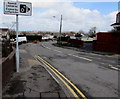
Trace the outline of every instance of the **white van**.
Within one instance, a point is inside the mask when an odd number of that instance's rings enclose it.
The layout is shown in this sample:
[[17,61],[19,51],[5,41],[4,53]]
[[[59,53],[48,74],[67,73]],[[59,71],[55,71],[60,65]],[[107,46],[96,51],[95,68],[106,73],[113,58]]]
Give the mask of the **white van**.
[[[22,37],[18,37],[18,42],[27,42],[27,38],[24,36]],[[16,38],[14,39],[16,40]],[[17,41],[15,41],[15,42],[16,42]]]

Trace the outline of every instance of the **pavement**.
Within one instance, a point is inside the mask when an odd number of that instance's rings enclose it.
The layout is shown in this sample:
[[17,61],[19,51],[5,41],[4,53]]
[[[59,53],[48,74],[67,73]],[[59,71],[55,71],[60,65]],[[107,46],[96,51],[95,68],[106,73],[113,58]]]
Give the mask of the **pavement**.
[[43,98],[47,97],[51,97],[53,99],[53,98],[57,99],[64,98],[62,97],[66,98],[66,96],[64,92],[57,82],[52,78],[52,77],[42,65],[41,63],[34,59],[30,53],[23,47],[26,47],[21,45],[20,48],[20,66],[19,70],[21,70],[17,73],[14,73],[10,81],[6,87],[7,88],[3,89],[3,98],[9,98],[13,99],[20,98],[31,98],[31,97],[36,99],[37,98],[43,99]]

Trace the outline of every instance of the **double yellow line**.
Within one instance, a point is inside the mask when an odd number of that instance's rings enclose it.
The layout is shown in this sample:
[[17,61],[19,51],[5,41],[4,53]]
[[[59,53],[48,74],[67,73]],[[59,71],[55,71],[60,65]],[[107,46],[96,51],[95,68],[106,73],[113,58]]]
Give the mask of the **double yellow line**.
[[58,77],[61,81],[70,91],[76,99],[79,99],[79,97],[74,91],[65,81],[66,80],[76,91],[83,99],[88,99],[86,97],[75,85],[69,80],[61,73],[55,68],[42,58],[39,56],[35,56],[35,58],[36,58],[40,61],[48,68]]

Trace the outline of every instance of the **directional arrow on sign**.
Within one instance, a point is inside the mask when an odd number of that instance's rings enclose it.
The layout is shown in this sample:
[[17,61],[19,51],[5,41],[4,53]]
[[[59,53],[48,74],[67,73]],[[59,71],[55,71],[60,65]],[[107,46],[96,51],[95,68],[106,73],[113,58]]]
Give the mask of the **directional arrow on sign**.
[[31,11],[30,10],[29,6],[28,8],[27,6],[27,12]]
[[30,8],[28,8],[28,11],[30,11]]

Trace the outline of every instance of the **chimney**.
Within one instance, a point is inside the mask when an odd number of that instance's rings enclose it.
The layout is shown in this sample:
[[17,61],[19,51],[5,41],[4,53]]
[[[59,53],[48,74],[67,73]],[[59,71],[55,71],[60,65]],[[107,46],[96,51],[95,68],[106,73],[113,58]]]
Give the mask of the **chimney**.
[[120,13],[119,11],[116,17],[116,23],[120,23]]

